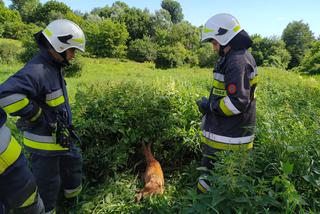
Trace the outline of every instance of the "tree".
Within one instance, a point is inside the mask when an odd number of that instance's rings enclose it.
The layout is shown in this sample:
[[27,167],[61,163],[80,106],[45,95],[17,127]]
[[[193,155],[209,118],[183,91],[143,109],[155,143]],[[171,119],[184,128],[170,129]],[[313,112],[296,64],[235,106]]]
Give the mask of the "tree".
[[251,49],[252,54],[258,66],[268,66],[286,68],[291,58],[289,53],[286,49],[285,47],[285,43],[280,39],[276,37],[264,38],[263,38],[259,35],[254,35],[250,38],[252,38],[253,42]]
[[131,42],[129,47],[128,50],[128,58],[134,60],[138,62],[153,61],[154,61],[157,53],[157,45],[151,41],[150,37],[145,37],[142,39],[138,39]]
[[181,6],[179,2],[172,0],[163,0],[161,4],[161,7],[169,12],[171,16],[171,20],[173,23],[177,23],[182,21],[184,16],[183,15]]
[[320,72],[320,41],[318,40],[316,41],[315,41],[311,44],[311,48],[307,51],[301,63],[301,71],[310,73],[311,74],[319,74]]
[[33,20],[35,16],[37,7],[41,4],[40,3],[39,0],[11,0],[12,2],[12,4],[10,6],[11,9],[17,10],[20,14],[24,22],[32,22],[35,20]]
[[64,18],[64,17],[68,12],[72,12],[72,10],[65,4],[61,2],[53,1],[55,0],[50,0],[43,5],[38,7],[36,12],[37,14],[35,22],[36,22],[40,25],[42,25],[44,26],[48,24],[52,21],[58,18]]
[[123,57],[126,53],[125,51],[127,47],[126,42],[128,38],[128,33],[126,27],[123,23],[114,22],[110,19],[104,19],[104,20],[92,22],[87,22],[84,28],[85,36],[86,34],[87,48],[88,52],[96,56],[101,57]]
[[292,68],[300,65],[300,63],[304,56],[306,52],[310,47],[311,43],[314,39],[314,38],[313,34],[309,28],[308,24],[303,23],[301,19],[300,21],[294,21],[288,24],[286,28],[284,30],[282,34],[282,38],[285,43],[286,48],[289,52],[291,56],[291,59],[288,68]]

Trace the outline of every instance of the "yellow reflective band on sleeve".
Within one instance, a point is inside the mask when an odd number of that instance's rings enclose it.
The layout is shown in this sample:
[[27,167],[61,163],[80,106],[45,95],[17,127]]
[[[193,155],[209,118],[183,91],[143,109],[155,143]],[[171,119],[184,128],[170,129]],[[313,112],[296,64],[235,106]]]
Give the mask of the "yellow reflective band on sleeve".
[[25,207],[29,206],[35,202],[36,201],[37,193],[37,188],[34,193],[32,193],[29,197],[20,207]]
[[241,29],[240,25],[237,25],[237,26],[233,28],[234,33],[235,32],[239,31],[240,27]]
[[55,107],[65,102],[65,99],[63,95],[55,99],[51,100],[47,100],[46,103],[51,107]]
[[10,142],[6,150],[1,154],[0,155],[0,174],[1,174],[10,166],[17,160],[20,155],[21,151],[21,147],[15,139],[16,138],[12,137],[11,138]]
[[65,148],[58,144],[52,143],[46,143],[33,141],[26,138],[23,139],[24,145],[25,145],[31,148],[40,150],[57,151],[62,151],[69,150],[69,148]]
[[253,148],[253,142],[248,143],[244,144],[230,144],[222,143],[210,140],[206,138],[203,138],[203,143],[213,148],[223,150],[231,150],[235,151],[244,150],[248,150]]
[[220,99],[219,104],[219,106],[220,108],[226,116],[230,116],[234,115],[232,111],[230,110],[229,109],[225,104],[224,99],[225,98]]
[[250,86],[252,86],[258,83],[258,76],[254,77],[254,78],[250,80]]
[[214,94],[215,95],[224,97],[227,96],[227,91],[225,90],[214,88],[213,87],[212,94]]
[[79,195],[82,190],[82,185],[80,185],[80,186],[72,190],[64,190],[64,194],[65,198],[73,198]]
[[3,110],[5,110],[8,114],[16,112],[22,109],[29,104],[29,99],[27,98],[23,98],[23,99],[19,101],[4,107],[3,106]]
[[221,89],[225,90],[225,84],[222,82],[220,82],[216,80],[214,80],[213,83],[213,87],[220,89]]

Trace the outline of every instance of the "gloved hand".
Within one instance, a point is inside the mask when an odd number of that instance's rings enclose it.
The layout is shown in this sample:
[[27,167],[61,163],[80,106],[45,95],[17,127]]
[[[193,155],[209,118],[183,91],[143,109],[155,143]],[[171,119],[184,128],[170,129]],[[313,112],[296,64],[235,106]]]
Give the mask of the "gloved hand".
[[16,126],[20,131],[24,131],[35,128],[36,127],[40,124],[40,120],[33,121],[33,122],[23,117],[19,118],[16,122]]
[[25,131],[29,129],[32,129],[40,125],[43,119],[44,119],[44,115],[42,109],[35,103],[33,103],[34,107],[34,108],[30,114],[26,116],[19,118],[16,123],[16,127],[21,131]]
[[202,97],[202,99],[201,100],[197,100],[196,102],[198,106],[199,110],[202,114],[205,114],[209,112],[210,110],[210,105],[209,101],[206,97]]

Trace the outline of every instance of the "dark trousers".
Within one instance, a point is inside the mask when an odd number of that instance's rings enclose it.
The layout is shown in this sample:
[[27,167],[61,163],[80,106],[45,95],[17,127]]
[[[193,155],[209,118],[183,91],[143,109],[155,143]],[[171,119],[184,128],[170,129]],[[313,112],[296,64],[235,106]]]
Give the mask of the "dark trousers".
[[65,155],[57,156],[44,156],[33,154],[31,156],[31,160],[32,170],[37,182],[39,192],[44,204],[46,212],[50,211],[55,209],[58,196],[61,187],[65,191],[79,189],[79,187],[81,191],[82,165],[82,156],[78,151],[74,149]]
[[21,153],[19,157],[4,173],[0,175],[0,214],[6,212],[4,209],[8,210],[11,209],[17,210],[31,195],[35,193],[37,188],[35,179],[31,172],[31,171],[28,167],[27,161],[24,155]]
[[200,193],[205,193],[210,187],[211,186],[209,181],[206,178],[206,176],[211,172],[209,171],[213,169],[213,167],[216,157],[215,153],[219,152],[221,150],[215,149],[213,148],[208,145],[203,143],[202,146],[202,152],[201,167],[203,168],[202,175],[199,177],[197,187],[197,192]]

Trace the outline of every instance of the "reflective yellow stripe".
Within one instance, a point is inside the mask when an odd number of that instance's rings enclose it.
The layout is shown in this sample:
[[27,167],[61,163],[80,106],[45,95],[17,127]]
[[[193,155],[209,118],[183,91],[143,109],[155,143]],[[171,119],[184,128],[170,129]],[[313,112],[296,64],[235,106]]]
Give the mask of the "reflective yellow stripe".
[[84,44],[84,39],[80,38],[74,38],[76,39],[72,39],[70,40],[78,43],[83,44]]
[[254,77],[254,78],[250,80],[250,86],[251,86],[258,83],[258,76]]
[[37,120],[40,116],[42,112],[42,110],[40,107],[36,115],[29,120],[32,122],[33,122]]
[[55,150],[58,151],[63,150],[67,150],[70,148],[63,148],[61,145],[52,143],[45,143],[33,141],[26,138],[23,139],[24,145],[25,145],[29,147],[34,149],[45,150],[51,151]]
[[36,189],[35,192],[32,194],[30,196],[20,207],[24,207],[28,206],[32,204],[36,201],[37,191]]
[[4,109],[8,114],[16,112],[22,109],[29,104],[29,99],[27,98],[25,98],[15,103],[9,105],[5,107],[3,107],[3,111]]
[[21,151],[21,147],[15,139],[16,138],[12,137],[11,138],[10,142],[6,150],[1,154],[0,155],[0,174],[1,174],[10,166],[17,160],[20,155]]
[[230,116],[234,115],[232,111],[230,110],[229,109],[225,104],[224,101],[223,97],[221,100],[220,98],[219,105],[219,106],[225,115]]
[[202,193],[206,193],[208,191],[203,187],[202,186],[198,181],[197,187]]
[[240,27],[241,29],[240,25],[237,25],[237,26],[233,28],[234,33],[235,32],[239,31]]
[[82,185],[80,185],[80,186],[76,188],[73,190],[65,190],[64,192],[64,196],[67,198],[71,198],[75,197],[80,194],[80,193],[82,190]]
[[225,90],[214,88],[213,89],[212,94],[219,96],[227,96],[227,91]]
[[65,102],[64,96],[61,96],[55,99],[47,101],[49,100],[47,100],[46,103],[51,107],[55,107]]
[[206,138],[204,138],[203,141],[203,143],[211,147],[216,149],[227,150],[248,150],[253,148],[253,142],[248,143],[244,144],[230,144],[222,143],[210,140]]
[[220,82],[216,80],[213,81],[213,86],[216,88],[225,90],[225,84],[222,82]]
[[49,37],[53,36],[52,35],[52,32],[50,31],[46,28],[45,30],[44,28],[44,33]]

